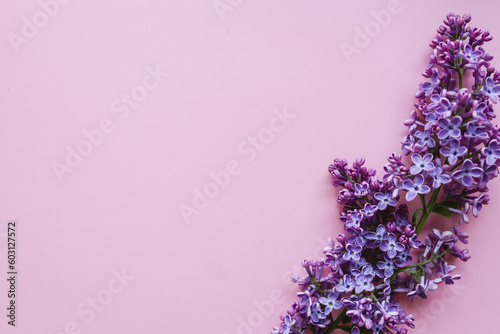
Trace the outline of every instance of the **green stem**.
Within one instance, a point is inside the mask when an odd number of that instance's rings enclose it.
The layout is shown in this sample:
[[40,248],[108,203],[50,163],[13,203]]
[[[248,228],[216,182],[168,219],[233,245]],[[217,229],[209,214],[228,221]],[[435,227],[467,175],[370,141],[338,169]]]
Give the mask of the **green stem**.
[[441,258],[447,254],[448,254],[448,252],[444,252],[438,255],[432,256],[431,257],[429,260],[421,262],[416,264],[410,265],[400,268],[401,271],[405,271],[407,269],[423,266],[430,263],[439,258]]
[[326,330],[326,334],[331,333],[336,329],[339,328],[338,326],[341,321],[344,317],[346,315],[347,309],[348,308],[344,307],[343,311],[339,314],[335,321],[332,321]]
[[392,282],[396,277],[399,273],[404,272],[408,269],[424,266],[436,260],[445,256],[449,252],[445,252],[438,255],[433,256],[428,260],[414,264],[399,268],[400,269],[397,269],[391,277],[390,281]]
[[425,199],[425,195],[422,194],[420,195],[422,203],[423,211],[426,211],[426,207],[427,207]]
[[425,222],[429,216],[433,209],[440,191],[441,187],[435,189],[432,194],[428,204],[427,205],[424,210],[421,217],[416,225],[416,234],[418,235],[423,227]]

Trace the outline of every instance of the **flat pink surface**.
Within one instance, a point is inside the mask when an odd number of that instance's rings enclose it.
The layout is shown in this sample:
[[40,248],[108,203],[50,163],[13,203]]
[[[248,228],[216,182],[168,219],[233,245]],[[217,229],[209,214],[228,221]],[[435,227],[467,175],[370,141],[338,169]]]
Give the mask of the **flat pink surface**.
[[[366,157],[368,165],[380,170],[390,152],[399,150],[416,88],[431,51],[428,45],[448,11],[472,14],[472,23],[500,37],[499,2],[495,1],[351,1],[219,0],[217,11],[212,0],[12,1],[2,1],[0,13],[0,157],[0,333],[44,334],[77,333],[187,333],[238,334],[269,333],[298,291],[288,279],[304,257],[319,256],[327,238],[343,230],[327,168],[334,157]],[[495,255],[499,253],[500,181],[491,182],[491,202],[466,229],[470,236],[471,260],[457,269],[464,277],[454,288],[440,288],[427,302],[411,305],[419,326],[415,333],[459,333],[498,332],[499,267]],[[7,325],[7,275],[6,232],[9,219],[18,220],[18,284],[16,328]],[[492,63],[500,67],[500,38],[487,44],[488,51],[499,57]],[[367,40],[356,40],[357,30],[371,29]],[[393,10],[378,23],[376,12]],[[347,44],[357,48],[344,53]]]

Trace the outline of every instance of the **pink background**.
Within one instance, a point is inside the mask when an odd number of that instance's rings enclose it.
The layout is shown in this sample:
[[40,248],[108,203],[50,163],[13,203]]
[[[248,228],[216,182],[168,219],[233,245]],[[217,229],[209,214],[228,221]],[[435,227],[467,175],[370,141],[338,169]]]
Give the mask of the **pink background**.
[[[428,45],[447,12],[472,13],[473,24],[500,36],[499,5],[497,1],[401,1],[382,27],[371,14],[392,8],[388,1],[252,1],[224,0],[227,11],[218,15],[211,0],[143,0],[69,1],[54,8],[46,23],[38,1],[2,1],[0,13],[0,134],[1,171],[0,240],[0,333],[202,333],[225,334],[269,333],[298,292],[288,278],[304,258],[318,254],[327,238],[342,231],[334,190],[326,168],[335,157],[366,157],[368,165],[381,170],[387,156],[399,148],[418,82],[431,54]],[[411,306],[419,321],[417,333],[457,333],[496,332],[500,293],[496,283],[500,270],[491,254],[499,253],[500,181],[491,184],[491,202],[465,230],[471,234],[470,248],[473,258],[457,270],[464,276],[455,289],[440,288],[428,302]],[[18,219],[18,315],[16,328],[7,325],[6,232],[8,219]],[[95,129],[107,118],[112,128],[82,161],[59,181],[52,163],[65,163],[67,145],[73,149],[86,139],[82,131]],[[213,198],[187,220],[180,214],[179,205],[191,205],[196,192],[212,182],[211,172],[222,172],[231,161],[235,172],[222,190],[209,187]],[[349,59],[341,52],[341,43],[354,45],[355,29],[371,28],[371,38]],[[143,79],[152,91],[126,116],[121,94],[142,93]],[[23,18],[33,22],[33,15],[41,27],[15,49],[9,39],[14,33],[23,38]],[[92,320],[87,298],[96,298],[105,304]],[[157,84],[148,75],[147,67],[170,73]],[[121,289],[112,272],[123,269],[131,277]],[[284,111],[292,115],[287,124],[275,120],[273,110]],[[488,51],[500,57],[500,37],[488,44]],[[253,150],[250,137],[260,135],[267,143]]]

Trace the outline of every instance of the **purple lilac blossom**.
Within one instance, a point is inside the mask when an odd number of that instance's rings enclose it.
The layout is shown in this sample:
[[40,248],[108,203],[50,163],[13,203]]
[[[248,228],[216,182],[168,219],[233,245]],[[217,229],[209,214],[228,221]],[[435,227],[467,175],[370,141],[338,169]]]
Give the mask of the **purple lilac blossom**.
[[455,139],[450,142],[449,147],[444,147],[440,149],[440,152],[443,156],[448,158],[448,162],[452,165],[453,165],[457,162],[458,158],[463,157],[467,152],[467,148],[463,146],[461,146],[459,141]]
[[416,196],[420,194],[423,195],[429,193],[431,189],[429,186],[424,184],[424,177],[421,175],[417,175],[413,180],[409,179],[403,181],[403,188],[407,191],[406,198],[407,201],[412,201]]
[[423,157],[419,154],[413,154],[411,158],[413,163],[412,167],[410,169],[410,173],[414,175],[420,174],[423,171],[430,171],[434,169],[434,165],[432,162],[433,158],[433,154],[428,153],[423,156]]
[[[410,301],[418,297],[425,299],[441,283],[452,284],[462,276],[453,273],[456,268],[449,263],[453,257],[465,262],[471,258],[469,250],[457,247],[467,244],[469,235],[461,231],[457,224],[469,221],[469,213],[476,217],[489,200],[488,182],[497,176],[500,164],[499,129],[492,122],[495,116],[492,106],[500,101],[500,71],[494,69],[490,62],[494,57],[484,49],[484,44],[493,39],[489,32],[469,26],[471,15],[460,16],[449,13],[430,44],[432,51],[428,65],[422,74],[426,80],[418,85],[415,107],[404,124],[409,128],[401,143],[402,153],[410,158],[394,153],[387,159],[382,179],[378,177],[375,170],[364,166],[365,160],[358,157],[350,167],[346,159],[336,159],[329,167],[333,185],[340,188],[337,200],[341,207],[340,215],[345,231],[337,236],[336,241],[329,239],[329,246],[324,249],[324,259],[302,261],[307,276],[292,275],[292,280],[301,290],[288,311],[280,316],[281,324],[273,329],[272,334],[331,334],[335,329],[354,334],[368,333],[385,334],[390,333],[407,334],[409,329],[415,328],[414,317],[406,313],[397,300],[405,295]],[[458,217],[455,225],[442,231],[433,228],[427,236],[419,235],[428,215]],[[404,201],[413,202],[419,194],[423,203],[421,208],[411,211]],[[471,77],[471,84],[464,85],[465,74]]]

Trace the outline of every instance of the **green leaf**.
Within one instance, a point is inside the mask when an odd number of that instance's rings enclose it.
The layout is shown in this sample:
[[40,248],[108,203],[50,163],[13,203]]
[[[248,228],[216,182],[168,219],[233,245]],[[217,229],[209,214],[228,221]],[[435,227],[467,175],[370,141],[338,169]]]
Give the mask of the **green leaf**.
[[448,200],[441,202],[433,208],[432,212],[443,216],[450,217],[455,213],[451,211],[447,208],[452,208],[456,209],[459,207],[460,203],[458,200],[454,199],[448,199]]
[[410,270],[406,271],[407,273],[412,275],[418,283],[419,282],[420,282],[422,276],[422,270],[418,268],[414,270]]
[[439,206],[435,206],[432,211],[433,213],[441,215],[447,217],[451,217],[453,214],[453,212],[449,211],[447,207],[440,205]]
[[417,220],[420,215],[423,211],[423,208],[419,208],[418,210],[417,208],[413,214],[412,219],[412,223],[414,224]]

